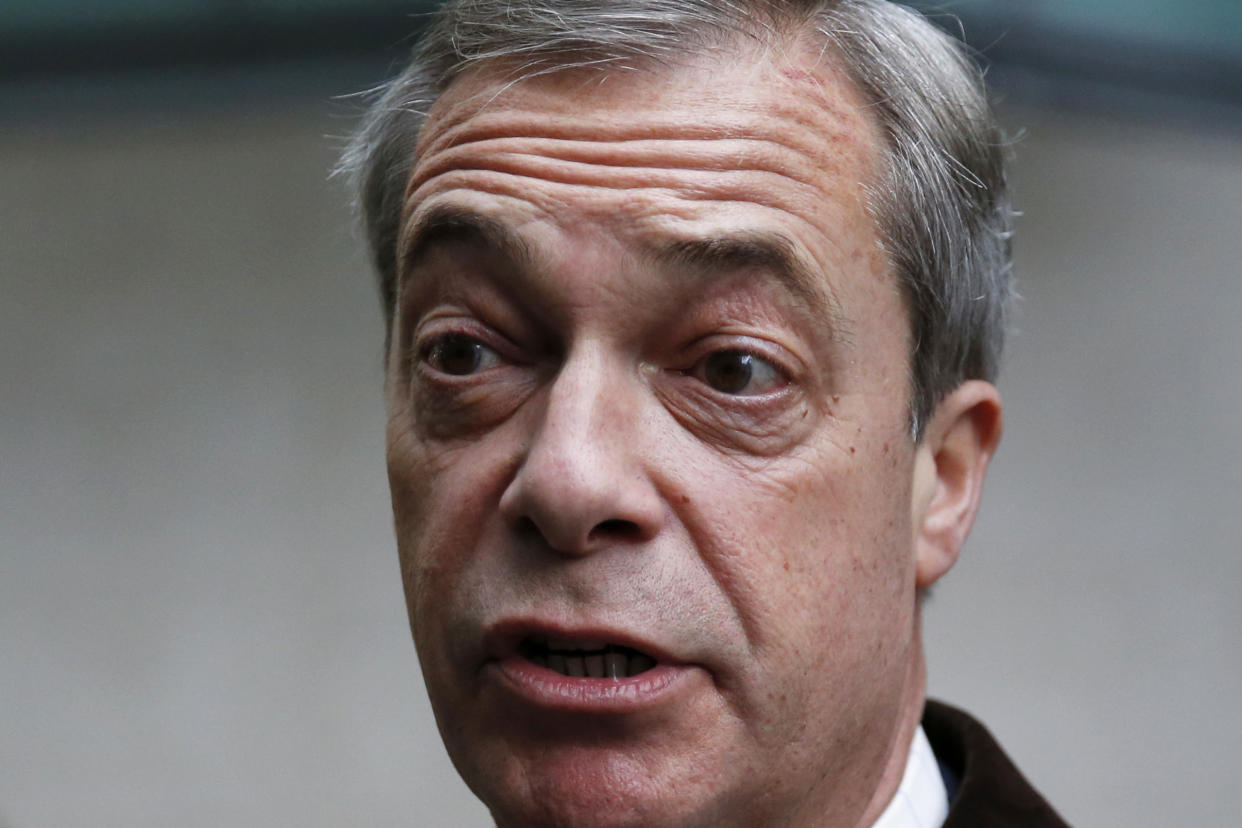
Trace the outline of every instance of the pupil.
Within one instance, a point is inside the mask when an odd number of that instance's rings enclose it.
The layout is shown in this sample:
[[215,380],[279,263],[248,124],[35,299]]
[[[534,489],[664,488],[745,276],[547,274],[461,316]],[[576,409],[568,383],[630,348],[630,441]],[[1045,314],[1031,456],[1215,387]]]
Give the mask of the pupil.
[[481,353],[480,344],[464,336],[451,335],[446,337],[433,347],[432,362],[439,370],[451,375],[466,375],[474,372],[480,363]]
[[709,356],[705,366],[705,379],[710,386],[723,393],[736,394],[744,390],[751,381],[753,370],[753,356],[742,352],[723,352]]

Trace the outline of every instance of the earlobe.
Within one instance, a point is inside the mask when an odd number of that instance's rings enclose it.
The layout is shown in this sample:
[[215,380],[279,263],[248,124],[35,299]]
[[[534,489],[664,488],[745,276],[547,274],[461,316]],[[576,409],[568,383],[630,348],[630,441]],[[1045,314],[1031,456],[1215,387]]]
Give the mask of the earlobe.
[[914,513],[916,585],[920,590],[931,586],[952,567],[972,526],[979,507],[989,462],[999,442],[1003,428],[1002,403],[997,389],[989,383],[971,379],[959,386],[939,403],[928,425],[922,442],[917,449],[913,507]]

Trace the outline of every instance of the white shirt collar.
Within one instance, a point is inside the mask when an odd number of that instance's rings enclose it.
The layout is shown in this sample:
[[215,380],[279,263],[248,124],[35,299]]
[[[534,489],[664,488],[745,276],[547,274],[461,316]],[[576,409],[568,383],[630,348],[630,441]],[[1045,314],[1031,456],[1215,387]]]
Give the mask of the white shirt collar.
[[948,796],[936,758],[921,726],[917,729],[911,744],[904,773],[899,788],[887,807],[871,828],[940,828],[948,814]]

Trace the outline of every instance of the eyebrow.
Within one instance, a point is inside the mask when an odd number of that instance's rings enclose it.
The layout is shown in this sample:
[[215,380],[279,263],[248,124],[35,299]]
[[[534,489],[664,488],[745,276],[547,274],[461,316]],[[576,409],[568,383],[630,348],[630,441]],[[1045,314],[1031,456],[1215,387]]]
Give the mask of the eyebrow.
[[[705,237],[673,240],[657,244],[648,251],[658,263],[697,272],[708,278],[722,274],[735,274],[748,269],[757,269],[769,274],[812,314],[826,322],[834,339],[849,339],[844,314],[826,279],[799,256],[793,241],[778,232],[744,231]],[[513,263],[519,271],[532,272],[537,269],[537,256],[525,240],[503,222],[460,206],[436,205],[416,218],[405,235],[399,253],[399,280],[435,247],[454,243],[476,245]]]
[[673,241],[657,249],[656,257],[683,267],[711,273],[719,272],[734,273],[751,268],[760,269],[770,274],[790,293],[804,304],[811,313],[824,318],[838,335],[845,335],[844,316],[827,280],[800,257],[792,241],[779,233],[757,232],[742,233]]
[[435,246],[456,243],[476,244],[528,269],[533,265],[534,256],[526,242],[502,222],[461,207],[439,204],[418,217],[406,232],[399,251],[398,275],[399,279],[420,261]]

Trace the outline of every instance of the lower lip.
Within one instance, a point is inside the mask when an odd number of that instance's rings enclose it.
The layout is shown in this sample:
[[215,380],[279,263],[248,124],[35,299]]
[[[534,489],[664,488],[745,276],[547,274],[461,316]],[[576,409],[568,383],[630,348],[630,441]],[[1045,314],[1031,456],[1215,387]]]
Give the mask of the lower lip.
[[589,713],[630,713],[670,703],[682,693],[690,691],[693,675],[699,671],[688,665],[659,664],[643,673],[622,679],[578,677],[569,677],[515,655],[488,663],[485,670],[493,673],[503,687],[529,703],[548,710]]

